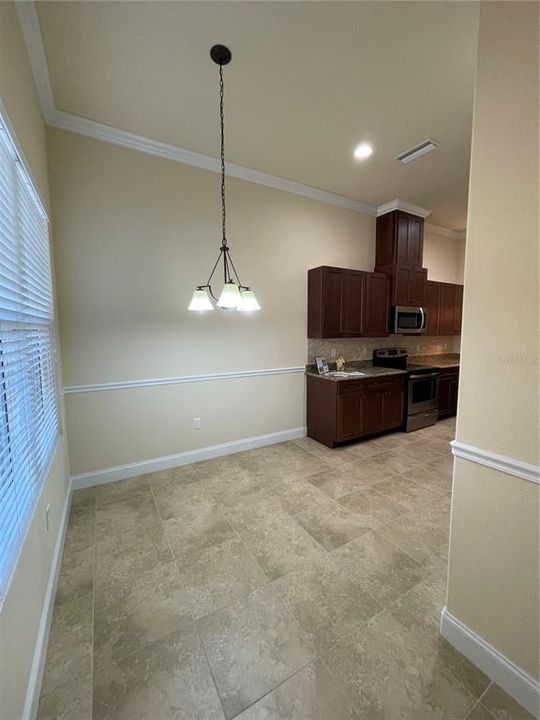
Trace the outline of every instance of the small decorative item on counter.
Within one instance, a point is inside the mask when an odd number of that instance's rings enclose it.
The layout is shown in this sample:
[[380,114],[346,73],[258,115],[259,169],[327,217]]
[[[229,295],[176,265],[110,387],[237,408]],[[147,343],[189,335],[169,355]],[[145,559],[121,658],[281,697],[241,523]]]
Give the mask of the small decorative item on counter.
[[325,357],[316,357],[315,359],[317,366],[317,367],[319,374],[325,374],[329,372],[329,369],[327,361]]
[[338,372],[342,371],[345,365],[345,361],[344,357],[340,355],[337,359],[336,362],[336,367]]

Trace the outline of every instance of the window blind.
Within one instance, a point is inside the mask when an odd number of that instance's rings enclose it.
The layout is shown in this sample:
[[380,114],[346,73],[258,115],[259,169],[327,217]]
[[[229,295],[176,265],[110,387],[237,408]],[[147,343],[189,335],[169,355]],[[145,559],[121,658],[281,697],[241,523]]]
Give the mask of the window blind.
[[21,161],[7,127],[0,117],[0,606],[4,599],[44,480],[59,431],[56,380],[53,302],[47,218]]

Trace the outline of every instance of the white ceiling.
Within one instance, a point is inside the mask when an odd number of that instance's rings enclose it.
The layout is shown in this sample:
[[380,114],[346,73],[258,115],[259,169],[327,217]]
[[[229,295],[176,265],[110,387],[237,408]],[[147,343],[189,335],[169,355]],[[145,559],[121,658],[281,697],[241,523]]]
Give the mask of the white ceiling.
[[[227,160],[257,170],[376,205],[397,197],[433,211],[428,221],[454,229],[465,228],[478,8],[472,2],[97,2],[84,0],[76,2],[39,2],[38,10],[56,109],[214,157],[218,152],[217,67],[208,59],[210,46],[219,42],[230,46],[234,60],[225,70]],[[441,142],[439,149],[405,166],[392,158],[429,137]],[[362,140],[373,144],[376,152],[366,162],[353,161],[352,150]]]

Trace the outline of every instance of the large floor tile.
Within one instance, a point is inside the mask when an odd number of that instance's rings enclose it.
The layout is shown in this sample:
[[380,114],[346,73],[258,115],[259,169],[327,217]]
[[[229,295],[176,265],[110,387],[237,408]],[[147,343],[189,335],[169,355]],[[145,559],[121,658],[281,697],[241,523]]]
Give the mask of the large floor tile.
[[96,591],[94,615],[94,665],[97,673],[113,661],[143,648],[149,643],[162,638],[177,630],[191,633],[194,623],[190,612],[183,602],[183,592],[176,563],[170,562],[160,564],[124,583],[111,585]]
[[448,531],[443,512],[431,506],[426,508],[420,513],[409,513],[398,518],[379,529],[380,534],[424,565],[429,566],[448,560]]
[[284,520],[288,519],[288,514],[284,509],[279,498],[270,496],[265,490],[262,489],[255,492],[239,497],[233,507],[224,508],[225,516],[227,520],[236,531],[241,534],[256,530],[263,529],[276,519],[280,518]]
[[284,600],[303,630],[307,633],[318,652],[329,648],[342,636],[359,627],[381,610],[381,606],[366,590],[362,582],[357,575],[336,564],[331,556],[323,561],[309,565],[280,579],[272,585],[272,591],[279,598]]
[[124,499],[128,499],[133,500],[150,496],[149,475],[142,475],[137,477],[96,486],[96,502],[98,508],[103,507],[108,504]]
[[376,485],[375,488],[362,492],[356,492],[340,498],[339,503],[349,510],[355,513],[368,528],[375,529],[387,523],[406,512],[406,508],[397,502],[378,491]]
[[282,508],[289,514],[294,514],[310,506],[315,504],[319,501],[321,494],[320,490],[315,488],[311,483],[311,476],[292,478],[281,478],[268,483],[264,488],[267,494],[280,503]]
[[446,461],[435,461],[415,468],[407,473],[407,477],[414,482],[427,488],[435,493],[445,494],[451,492],[452,488],[452,467],[448,468]]
[[37,720],[92,720],[92,675],[89,673],[66,684],[47,694],[40,697]]
[[407,473],[394,476],[375,485],[374,489],[388,497],[405,509],[411,511],[421,511],[426,504],[437,499],[438,495],[424,485],[419,485],[408,478],[414,475],[414,470]]
[[435,634],[405,628],[388,613],[384,612],[376,616],[364,626],[341,640],[323,657],[334,676],[342,679],[355,701],[361,717],[370,720],[462,720],[478,696],[483,692],[489,681],[449,645]]
[[466,720],[494,720],[493,716],[489,713],[481,703],[477,703],[471,711],[466,717]]
[[331,498],[337,499],[354,492],[364,490],[372,484],[371,479],[367,478],[365,473],[360,466],[356,467],[348,463],[308,476],[306,479],[310,484]]
[[42,686],[42,694],[47,695],[54,692],[59,692],[59,688],[80,678],[91,674],[92,660],[92,588],[88,588],[84,593],[64,602],[56,602],[51,625],[47,655]]
[[354,573],[363,583],[372,596],[384,607],[409,590],[426,576],[426,569],[411,557],[387,541],[376,532],[370,531],[365,535],[335,551],[333,555],[350,573]]
[[361,720],[361,716],[357,712],[343,690],[339,687],[321,662],[316,662],[305,667],[259,701],[237,716],[238,720]]
[[349,510],[330,498],[322,498],[319,503],[297,513],[294,517],[317,542],[330,551],[335,549],[366,533],[370,529],[357,514]]
[[93,720],[223,720],[224,715],[195,627],[191,633],[175,633],[144,648],[138,652],[114,661],[95,676],[93,701],[94,709]]
[[482,703],[489,711],[495,720],[534,720],[533,716],[498,686],[493,683],[482,698]]
[[196,512],[192,509],[174,518],[164,521],[165,530],[174,556],[181,565],[189,565],[193,556],[206,548],[235,537],[235,532],[225,517],[222,509],[212,500],[208,499],[196,504]]
[[190,565],[180,569],[178,581],[180,589],[178,603],[196,619],[211,613],[247,595],[258,587],[267,583],[267,578],[240,540],[235,538],[206,549],[197,554]]
[[212,498],[207,489],[204,482],[199,480],[195,480],[190,482],[178,482],[171,479],[152,484],[152,490],[154,501],[158,510],[161,520],[168,520],[177,517],[183,518],[196,514],[199,506],[205,503],[212,502]]
[[248,550],[268,578],[273,580],[327,554],[321,545],[291,517],[273,516],[263,525],[250,532],[240,534]]
[[199,626],[209,662],[227,718],[232,718],[310,662],[314,656],[313,647],[308,638],[284,604],[263,588],[254,592],[246,599],[201,620]]

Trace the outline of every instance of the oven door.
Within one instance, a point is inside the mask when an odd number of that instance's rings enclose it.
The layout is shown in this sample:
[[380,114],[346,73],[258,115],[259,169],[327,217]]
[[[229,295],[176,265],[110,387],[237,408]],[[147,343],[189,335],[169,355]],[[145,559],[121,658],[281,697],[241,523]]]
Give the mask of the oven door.
[[435,372],[413,374],[408,377],[408,415],[438,409],[438,393],[440,372],[434,371]]
[[425,332],[427,319],[427,310],[422,307],[395,306],[394,311],[394,319],[393,330],[394,334],[421,334]]

